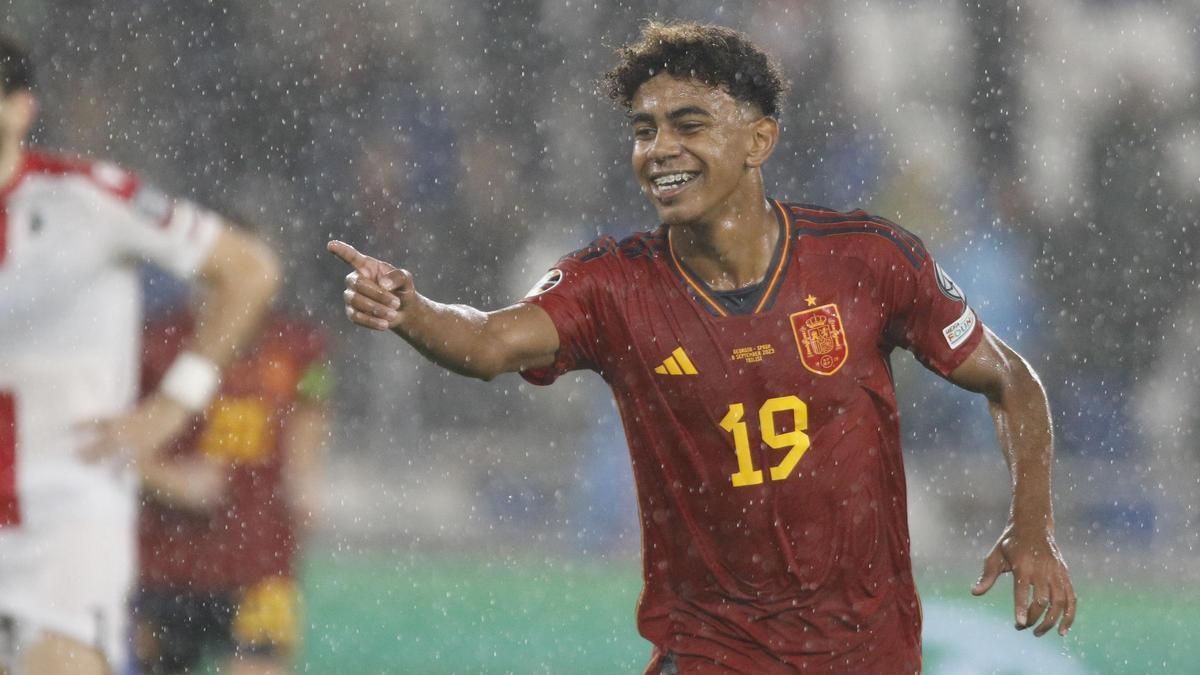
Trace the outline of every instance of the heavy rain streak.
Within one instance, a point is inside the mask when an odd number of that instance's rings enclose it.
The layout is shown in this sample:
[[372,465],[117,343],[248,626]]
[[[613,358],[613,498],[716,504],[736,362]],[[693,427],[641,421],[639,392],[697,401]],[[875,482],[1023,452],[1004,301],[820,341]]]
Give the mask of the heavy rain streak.
[[[0,54],[0,639],[0,673],[115,672],[506,673],[784,672],[1065,673],[1185,673],[1200,669],[1200,268],[1200,4],[1191,0],[687,0],[596,2],[589,0],[247,0],[0,0],[0,34],[27,55]],[[604,77],[652,21],[724,25],[775,60],[786,89],[773,113],[753,98],[769,81],[740,65],[723,81],[690,46],[682,71],[638,72],[624,99]],[[1030,566],[1065,561],[1060,587],[1005,572],[978,598],[971,593],[993,548],[1029,553]],[[84,478],[100,468],[134,499],[83,503]],[[57,561],[30,563],[23,538],[38,535],[77,551]],[[66,519],[47,502],[116,514],[111,537],[89,518]],[[69,565],[44,597],[26,593],[50,564]],[[114,572],[93,605],[85,581],[94,566]],[[1045,390],[1054,439],[1038,428]],[[55,618],[82,601],[83,624]],[[759,164],[753,149],[765,137],[776,144]],[[900,649],[888,668],[870,659]]]

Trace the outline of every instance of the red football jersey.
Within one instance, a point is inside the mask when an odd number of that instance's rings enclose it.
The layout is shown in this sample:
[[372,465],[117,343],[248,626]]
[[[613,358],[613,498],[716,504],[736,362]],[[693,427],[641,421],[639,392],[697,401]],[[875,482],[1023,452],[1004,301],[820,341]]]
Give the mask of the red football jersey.
[[[295,320],[273,316],[264,326],[256,345],[224,370],[221,390],[199,423],[174,444],[171,454],[201,453],[227,466],[226,501],[207,514],[173,508],[145,497],[140,514],[140,576],[144,587],[174,586],[197,591],[221,591],[241,588],[268,577],[291,575],[296,545],[293,518],[283,495],[284,432],[288,414],[300,399],[300,383],[310,369],[323,367],[324,336],[315,329]],[[148,325],[145,338],[143,391],[152,391],[180,350],[192,327],[190,319],[177,318]]]
[[920,667],[921,613],[911,568],[898,414],[888,358],[896,347],[907,348],[936,373],[946,376],[974,351],[984,331],[961,291],[936,264],[916,237],[887,221],[864,214],[773,202],[782,234],[770,270],[760,285],[734,293],[713,293],[673,254],[669,226],[616,241],[606,236],[560,261],[525,300],[546,310],[559,331],[560,349],[552,367],[523,374],[531,383],[547,384],[571,369],[594,369],[611,385],[626,430],[639,497],[645,586],[638,608],[639,631],[657,648],[652,670],[669,654],[681,671],[706,664],[720,672],[917,672]]

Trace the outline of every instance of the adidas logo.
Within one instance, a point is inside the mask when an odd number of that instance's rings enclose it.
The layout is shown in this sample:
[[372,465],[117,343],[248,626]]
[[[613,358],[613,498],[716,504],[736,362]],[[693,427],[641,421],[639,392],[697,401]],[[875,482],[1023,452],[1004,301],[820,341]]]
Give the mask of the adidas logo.
[[685,352],[682,347],[677,347],[672,353],[663,363],[654,369],[654,373],[665,375],[697,375],[698,371]]

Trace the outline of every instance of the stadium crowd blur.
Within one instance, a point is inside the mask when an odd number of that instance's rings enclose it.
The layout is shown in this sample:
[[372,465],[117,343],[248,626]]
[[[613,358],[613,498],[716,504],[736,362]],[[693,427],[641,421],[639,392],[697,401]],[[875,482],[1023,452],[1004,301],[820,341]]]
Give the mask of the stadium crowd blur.
[[[926,240],[990,328],[1033,360],[1047,386],[1057,419],[1059,539],[1074,564],[1087,567],[1087,556],[1071,552],[1099,545],[1134,555],[1151,548],[1167,560],[1190,549],[1182,495],[1195,494],[1196,446],[1172,442],[1193,415],[1172,403],[1200,384],[1187,369],[1158,367],[1165,342],[1194,322],[1200,185],[1199,3],[1193,1],[1043,0],[1012,2],[773,0],[740,3],[697,0],[602,2],[395,0],[271,0],[256,2],[5,0],[0,29],[24,39],[34,50],[48,106],[35,138],[42,144],[113,158],[166,188],[258,224],[286,261],[285,303],[327,327],[339,379],[329,537],[435,546],[504,540],[594,554],[637,554],[635,510],[623,440],[602,382],[591,376],[538,392],[511,376],[487,385],[440,372],[393,340],[351,329],[341,315],[338,263],[324,254],[323,242],[334,236],[413,269],[419,288],[433,297],[496,308],[520,297],[554,259],[604,231],[618,234],[655,225],[628,170],[628,126],[597,90],[596,78],[645,16],[708,20],[743,29],[777,55],[791,81],[782,142],[766,172],[772,195],[844,209],[861,207],[897,221]],[[984,409],[899,354],[896,360],[910,479],[917,564],[957,550],[969,554],[968,570],[997,533],[1008,493],[1006,473]]]

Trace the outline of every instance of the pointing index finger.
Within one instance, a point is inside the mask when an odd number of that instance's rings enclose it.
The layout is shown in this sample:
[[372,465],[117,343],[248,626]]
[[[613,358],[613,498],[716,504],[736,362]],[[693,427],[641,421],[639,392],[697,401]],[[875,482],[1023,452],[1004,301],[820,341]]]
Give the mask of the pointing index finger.
[[368,258],[351,245],[339,240],[332,240],[327,243],[327,250],[334,254],[345,262],[356,269],[360,269]]

